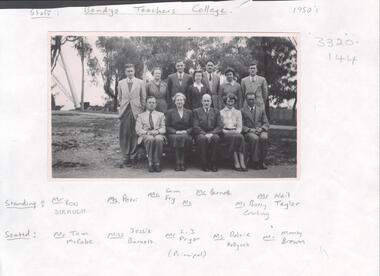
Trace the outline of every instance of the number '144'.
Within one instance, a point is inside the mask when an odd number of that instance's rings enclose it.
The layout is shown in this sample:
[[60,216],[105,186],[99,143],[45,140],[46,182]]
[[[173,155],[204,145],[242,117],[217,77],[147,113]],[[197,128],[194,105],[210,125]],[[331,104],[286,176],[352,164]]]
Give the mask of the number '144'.
[[330,61],[337,61],[341,63],[345,62],[350,63],[353,65],[359,60],[354,56],[338,54],[334,54],[330,52],[328,57]]

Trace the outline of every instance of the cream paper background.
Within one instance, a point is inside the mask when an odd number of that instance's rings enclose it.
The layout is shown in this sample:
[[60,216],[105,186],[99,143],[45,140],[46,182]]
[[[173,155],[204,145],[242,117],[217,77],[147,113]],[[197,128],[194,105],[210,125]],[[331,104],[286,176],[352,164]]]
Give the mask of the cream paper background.
[[[82,7],[58,9],[59,15],[51,19],[31,19],[29,10],[0,10],[0,167],[1,203],[0,274],[5,276],[22,275],[81,275],[219,275],[270,275],[293,276],[340,275],[345,276],[378,275],[378,246],[379,114],[379,41],[378,0],[364,1],[330,1],[248,2],[240,6],[245,1],[210,3],[213,7],[224,8],[230,12],[227,16],[84,16]],[[260,180],[250,179],[231,181],[157,179],[153,181],[136,180],[64,181],[48,180],[49,165],[48,160],[49,73],[48,64],[49,46],[47,37],[48,31],[133,31],[198,32],[202,31],[239,32],[299,32],[298,169],[298,180]],[[213,233],[235,231],[258,233],[270,232],[270,229],[301,231],[306,245],[283,246],[278,243],[252,242],[251,247],[235,251],[210,241]],[[250,200],[259,193],[271,193],[288,192],[301,203],[299,208],[288,211],[275,210],[270,221],[238,215],[233,202]],[[194,248],[207,251],[206,258],[195,259],[167,257],[167,250],[181,246],[161,237],[166,233],[182,229],[194,228],[201,239]],[[131,226],[152,229],[152,238],[158,241],[151,247],[133,246],[105,239],[106,233],[116,231],[127,231]],[[164,201],[157,202],[141,200],[148,192],[157,191],[163,194],[166,188],[181,190],[182,196],[195,202],[191,208],[168,206]],[[55,216],[50,201],[55,197],[61,197],[76,201],[88,211],[83,216]],[[52,237],[54,232],[71,231],[89,232],[95,244],[90,246],[68,246]],[[345,34],[358,43],[353,47],[319,47],[315,37],[344,38]],[[45,208],[14,210],[4,208],[6,200],[23,201],[45,201]],[[212,189],[223,190],[230,189],[232,196],[200,200],[194,196],[195,189]],[[141,199],[138,203],[122,206],[110,206],[105,200],[110,196],[119,196],[125,193]],[[6,241],[5,231],[24,231],[26,228],[36,233],[34,239],[22,241]],[[354,65],[327,60],[329,52],[354,56],[359,60]],[[153,4],[185,11],[191,10],[192,3]],[[308,14],[293,13],[293,8],[307,6],[319,9]]]

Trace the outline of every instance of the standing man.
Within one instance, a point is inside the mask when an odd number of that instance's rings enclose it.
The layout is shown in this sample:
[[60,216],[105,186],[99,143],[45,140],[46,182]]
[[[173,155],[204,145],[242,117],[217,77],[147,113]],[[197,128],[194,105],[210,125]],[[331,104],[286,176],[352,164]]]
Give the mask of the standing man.
[[267,152],[267,146],[269,123],[265,112],[264,107],[255,104],[255,95],[251,93],[246,94],[246,99],[247,105],[242,108],[243,133],[248,144],[249,149],[249,153],[253,162],[253,169],[265,169],[267,168],[264,162]]
[[125,70],[126,78],[120,81],[118,85],[118,98],[120,105],[119,111],[120,127],[119,138],[121,151],[123,159],[123,166],[129,167],[137,163],[136,154],[137,156],[137,136],[135,129],[136,118],[138,114],[144,111],[146,94],[145,86],[142,80],[134,77],[135,71],[133,64],[125,64]]
[[[168,80],[167,84],[168,88],[168,97],[167,101],[169,104],[169,108],[174,108],[175,106],[173,100],[174,94],[175,96],[178,92],[184,94],[188,99],[188,88],[193,84],[193,80],[191,76],[188,74],[184,72],[185,66],[184,62],[182,60],[178,60],[176,63],[176,68],[177,72],[172,74],[168,76]],[[187,104],[185,107],[188,108]]]
[[202,170],[206,172],[210,171],[214,172],[218,171],[217,164],[218,156],[220,149],[220,136],[223,127],[219,111],[216,109],[211,107],[212,100],[210,94],[204,94],[202,98],[202,107],[198,108],[193,111],[193,132],[195,136],[199,155],[200,153]]
[[[267,100],[268,100],[268,87],[267,82],[265,78],[258,75],[257,74],[257,64],[258,63],[254,62],[250,64],[249,69],[249,73],[250,75],[242,79],[241,84],[242,89],[243,97],[245,100],[247,94],[251,93],[255,95],[256,97],[256,105],[260,106],[264,108],[265,108]],[[243,105],[246,106],[246,103]]]
[[137,116],[136,125],[136,132],[138,136],[138,144],[143,143],[145,147],[148,157],[149,168],[148,169],[149,172],[161,172],[161,168],[160,166],[162,154],[164,139],[164,135],[166,131],[165,124],[165,117],[164,113],[155,110],[156,106],[156,98],[153,96],[148,96],[146,102],[146,112],[141,113]]
[[220,110],[222,107],[221,98],[219,95],[220,79],[219,75],[214,72],[214,68],[215,66],[213,61],[209,59],[206,63],[206,72],[203,73],[203,77],[202,81],[206,86],[209,90],[211,94],[213,107],[216,109]]

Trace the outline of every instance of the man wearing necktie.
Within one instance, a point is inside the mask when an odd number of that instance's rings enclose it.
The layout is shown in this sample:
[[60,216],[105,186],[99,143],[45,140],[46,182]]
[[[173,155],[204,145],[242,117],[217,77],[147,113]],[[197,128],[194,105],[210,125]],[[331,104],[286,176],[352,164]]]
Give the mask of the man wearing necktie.
[[[241,84],[242,91],[243,95],[243,98],[246,98],[246,95],[250,93],[255,94],[256,98],[255,102],[257,106],[262,106],[260,107],[266,108],[266,103],[268,99],[268,87],[266,79],[264,77],[257,75],[257,64],[258,63],[254,62],[250,64],[249,69],[249,76],[246,77],[242,79]],[[244,101],[244,106],[246,106],[248,102]],[[265,111],[268,112],[268,110]]]
[[210,94],[204,94],[202,98],[202,107],[196,108],[193,112],[193,132],[195,136],[198,150],[198,154],[200,155],[201,163],[202,170],[206,172],[210,171],[214,172],[218,171],[217,164],[220,148],[220,135],[222,132],[222,123],[219,111],[211,107],[212,100]]
[[253,169],[265,169],[267,168],[264,162],[267,152],[267,145],[269,124],[264,108],[255,104],[255,94],[249,93],[246,96],[247,105],[242,108],[241,113],[242,111],[243,128],[242,132],[248,145],[249,154],[252,160],[253,164]]
[[206,72],[203,73],[203,76],[202,81],[206,86],[209,90],[212,98],[212,104],[214,108],[218,109],[218,110],[222,108],[222,100],[219,94],[220,83],[220,79],[219,75],[214,72],[215,65],[213,61],[209,59],[206,63]]
[[156,98],[153,96],[148,96],[146,102],[146,107],[148,109],[144,112],[139,114],[136,121],[136,132],[138,136],[138,143],[143,142],[147,153],[149,166],[148,171],[151,172],[161,172],[161,161],[164,139],[164,135],[166,131],[165,122],[165,117],[164,113],[159,112],[155,110],[156,106]]
[[[168,88],[167,99],[167,103],[169,103],[169,108],[174,108],[175,106],[173,100],[172,100],[174,96],[178,93],[182,93],[183,94],[188,98],[188,88],[192,85],[193,81],[192,77],[188,74],[184,72],[185,66],[184,62],[182,60],[178,60],[176,63],[176,68],[177,72],[169,75],[168,78],[167,84]],[[184,107],[188,108],[187,103]]]
[[122,80],[118,83],[118,98],[120,106],[119,111],[120,126],[119,135],[119,139],[121,151],[124,160],[122,167],[125,166],[129,167],[137,162],[136,156],[137,154],[137,136],[135,130],[135,124],[137,115],[144,111],[146,94],[144,82],[134,76],[135,72],[133,64],[125,64],[125,70],[126,78]]

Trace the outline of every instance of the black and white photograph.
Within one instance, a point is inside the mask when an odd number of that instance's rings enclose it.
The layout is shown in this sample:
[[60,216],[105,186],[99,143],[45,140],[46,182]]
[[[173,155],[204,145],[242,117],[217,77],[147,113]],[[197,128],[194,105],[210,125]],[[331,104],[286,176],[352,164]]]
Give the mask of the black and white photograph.
[[49,33],[48,37],[50,48],[49,59],[50,69],[49,104],[51,111],[48,127],[50,139],[51,178],[215,178],[219,179],[238,178],[297,178],[297,34],[291,33],[140,33],[73,33]]

